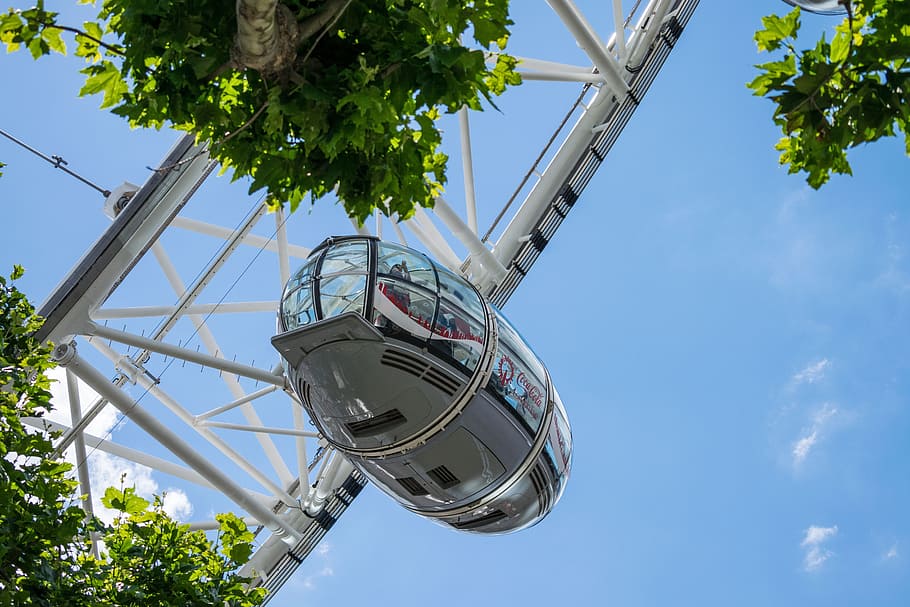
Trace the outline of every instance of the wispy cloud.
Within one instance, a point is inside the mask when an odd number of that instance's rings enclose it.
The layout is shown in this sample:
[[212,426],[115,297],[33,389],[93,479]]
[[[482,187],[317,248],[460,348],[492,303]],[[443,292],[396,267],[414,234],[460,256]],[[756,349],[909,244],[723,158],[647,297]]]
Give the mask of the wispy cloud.
[[882,557],[883,560],[888,561],[898,559],[899,555],[897,544],[896,541]]
[[824,378],[826,372],[832,364],[826,357],[810,364],[792,377],[792,384],[797,385],[805,383],[812,384],[817,382]]
[[820,439],[823,432],[838,412],[836,408],[829,403],[825,403],[822,407],[817,410],[812,414],[810,426],[804,430],[801,437],[793,443],[791,454],[794,467],[802,464],[808,456],[810,452]]
[[[154,494],[162,494],[163,508],[171,517],[183,521],[192,516],[193,506],[185,492],[179,489],[171,488],[162,491],[150,468],[123,459],[102,451],[90,450],[87,459],[91,482],[93,512],[102,519],[110,522],[117,513],[102,506],[100,499],[107,487],[120,487],[122,481],[127,486],[134,486],[138,494],[150,500]],[[52,381],[51,390],[54,409],[47,418],[70,427],[72,425],[65,369],[56,367],[48,373]],[[119,427],[117,411],[111,406],[106,406],[98,416],[87,426],[86,433],[107,439]],[[81,381],[77,383],[79,398],[83,413],[98,398],[98,394]],[[69,448],[64,456],[71,463],[77,465],[74,448]]]
[[804,569],[809,572],[817,571],[834,554],[829,550],[825,549],[823,545],[837,534],[838,530],[837,524],[831,527],[822,527],[813,525],[806,529],[804,538],[800,545],[805,550],[804,563]]
[[315,549],[315,554],[311,556],[308,564],[314,560],[321,561],[321,568],[318,562],[313,568],[320,567],[319,569],[303,578],[302,583],[303,587],[309,590],[314,589],[319,578],[334,576],[334,571],[329,561],[329,557],[332,547],[330,543],[324,541]]

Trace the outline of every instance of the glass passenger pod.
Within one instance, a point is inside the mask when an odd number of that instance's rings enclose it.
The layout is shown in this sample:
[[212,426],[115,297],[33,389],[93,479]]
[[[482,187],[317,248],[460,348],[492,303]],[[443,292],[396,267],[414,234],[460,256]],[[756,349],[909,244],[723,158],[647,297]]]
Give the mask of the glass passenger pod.
[[320,431],[381,489],[412,511],[460,530],[484,533],[504,533],[533,525],[548,513],[562,493],[571,463],[571,436],[565,411],[542,363],[513,326],[463,278],[437,265],[418,251],[366,237],[331,238],[318,247],[288,283],[282,298],[278,335],[272,341],[286,360],[289,379]]
[[[383,457],[395,446],[407,442],[446,417],[460,397],[461,408],[472,395],[467,393],[484,370],[479,367],[489,340],[491,315],[479,294],[468,282],[416,251],[369,237],[354,236],[329,239],[320,245],[287,284],[282,299],[279,326],[277,348],[288,347],[288,375],[322,433],[336,446],[351,452],[382,451]],[[355,314],[367,322],[355,322],[345,314]]]

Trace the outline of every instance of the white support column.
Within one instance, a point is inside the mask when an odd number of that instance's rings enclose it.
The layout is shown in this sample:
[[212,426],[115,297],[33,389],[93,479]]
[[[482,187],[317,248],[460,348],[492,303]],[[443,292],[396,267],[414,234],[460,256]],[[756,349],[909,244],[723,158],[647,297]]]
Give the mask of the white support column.
[[58,364],[69,368],[90,387],[106,399],[132,421],[188,465],[210,481],[217,489],[239,506],[270,527],[273,533],[287,536],[294,542],[299,540],[300,534],[270,509],[251,496],[216,465],[209,461],[120,390],[112,385],[108,379],[80,357],[77,353],[74,346],[69,344],[61,344],[54,351],[54,359]]
[[261,369],[222,358],[200,353],[196,351],[140,336],[101,325],[92,323],[88,328],[87,335],[107,340],[112,340],[127,345],[183,360],[226,372],[253,379],[284,388],[286,383],[284,376]]
[[[309,483],[309,473],[307,461],[307,447],[305,438],[302,436],[295,437],[295,448],[296,462],[298,471],[299,489],[299,494],[303,499],[305,490]],[[291,404],[294,428],[302,432],[306,428],[303,414],[303,409],[301,404],[295,402]]]
[[457,273],[462,261],[454,252],[433,223],[424,209],[418,206],[412,218],[404,222],[413,232],[435,258]]
[[532,80],[560,81],[571,82],[589,82],[593,84],[600,84],[606,81],[603,75],[595,72],[590,66],[584,67],[530,58],[519,58],[518,70],[523,79]]
[[369,230],[365,225],[359,225],[355,219],[349,218],[352,226],[358,235],[365,236],[370,236],[372,235]]
[[[195,304],[184,309],[183,313],[189,315],[203,315],[274,312],[278,309],[279,303],[276,299],[267,301],[229,302],[210,304]],[[92,315],[92,320],[96,321],[101,320],[163,316],[169,316],[177,313],[177,306],[141,306],[122,308],[105,308],[95,311]]]
[[[200,530],[207,531],[219,530],[221,524],[217,520],[211,519],[213,520],[208,520],[192,521],[188,523],[189,529],[192,531]],[[241,520],[249,527],[257,527],[261,522],[252,517],[241,517]]]
[[620,65],[626,65],[627,51],[625,37],[625,33],[622,0],[613,0],[613,13],[615,28],[615,49],[617,52]]
[[571,0],[546,0],[563,22],[567,28],[606,80],[607,84],[620,101],[629,93],[630,89],[616,61],[607,51],[606,44],[602,41],[593,28]]
[[544,173],[532,189],[519,211],[514,214],[512,219],[498,240],[492,251],[501,264],[508,265],[520,247],[523,239],[529,236],[536,222],[561,187],[564,179],[582,152],[590,143],[593,129],[604,122],[614,106],[609,91],[601,89],[596,94],[551,160]]
[[267,395],[277,390],[278,386],[270,386],[244,396],[232,402],[199,415],[194,418],[197,423],[235,408],[239,406]]
[[[224,239],[229,239],[234,231],[228,228],[177,215],[169,225],[208,236]],[[280,250],[276,241],[255,234],[248,234],[240,241],[246,245],[276,253]],[[309,255],[310,249],[298,245],[288,244],[288,254],[293,257],[304,259]]]
[[667,14],[672,0],[651,0],[637,22],[635,30],[629,39],[630,50],[628,64],[633,67],[638,66],[650,50],[652,43],[659,33],[663,25],[663,21]]
[[[89,515],[93,515],[92,495],[87,463],[87,457],[84,435],[80,432],[75,435],[73,443],[77,465],[77,473],[80,489],[80,493],[83,497],[83,510]],[[66,374],[67,391],[72,425],[78,425],[82,418],[81,403],[78,387],[78,380],[71,370],[67,369]]]
[[279,273],[280,283],[278,293],[282,292],[290,277],[289,247],[288,242],[286,226],[287,219],[286,219],[283,206],[278,206],[275,212],[276,230],[278,249]]
[[392,223],[398,239],[399,243],[404,246],[408,246],[407,240],[403,231],[398,221],[393,221]]
[[226,422],[222,422],[207,420],[197,421],[197,427],[209,427],[259,433],[292,436],[317,439],[322,437],[319,433],[308,431],[303,431],[292,428],[288,428],[261,426],[255,426]]
[[472,233],[476,236],[478,232],[476,205],[476,197],[472,153],[468,108],[463,106],[458,113],[460,132],[462,163],[464,182],[467,222]]
[[490,284],[496,284],[506,275],[507,270],[493,255],[480,240],[475,232],[469,228],[454,211],[443,198],[439,197],[435,201],[434,210],[436,214],[456,238],[460,240],[468,250],[473,261],[477,263],[480,270],[474,277],[475,283]]
[[344,478],[353,471],[353,466],[339,451],[333,451],[329,462],[322,468],[315,485],[310,492],[306,506],[306,512],[311,516],[316,516],[322,509],[327,498],[338,484],[339,479]]
[[[256,438],[267,458],[283,484],[287,485],[292,479],[291,473],[270,437],[262,434],[257,434]],[[157,241],[153,246],[153,252],[157,261],[164,271],[175,293],[182,299],[186,296],[186,290],[175,268],[161,243]],[[190,314],[189,318],[196,330],[198,336],[210,355],[218,357],[221,350],[213,334],[206,323],[204,317]],[[240,399],[247,395],[236,376],[232,374],[222,374],[222,379],[235,399]],[[254,425],[262,425],[261,420],[253,407],[246,403],[239,408],[248,422]]]

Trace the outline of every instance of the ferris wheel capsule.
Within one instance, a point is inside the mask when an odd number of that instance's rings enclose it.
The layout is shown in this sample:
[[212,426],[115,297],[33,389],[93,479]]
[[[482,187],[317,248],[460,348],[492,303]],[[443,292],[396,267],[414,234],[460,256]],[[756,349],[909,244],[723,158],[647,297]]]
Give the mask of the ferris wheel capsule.
[[829,15],[838,15],[846,13],[846,3],[850,0],[783,0],[792,6],[797,6],[804,10],[818,14]]
[[321,243],[289,281],[283,293],[278,322],[279,332],[271,341],[283,358],[291,385],[322,435],[382,490],[411,511],[458,530],[481,533],[504,533],[526,528],[542,520],[559,500],[570,473],[572,442],[567,414],[544,365],[511,324],[465,279],[415,250],[366,236],[333,237]]

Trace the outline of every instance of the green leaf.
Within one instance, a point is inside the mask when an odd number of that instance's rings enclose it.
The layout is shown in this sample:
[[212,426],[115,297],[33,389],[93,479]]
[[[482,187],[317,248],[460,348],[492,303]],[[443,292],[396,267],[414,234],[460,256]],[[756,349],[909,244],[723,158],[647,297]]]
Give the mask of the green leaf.
[[850,34],[839,31],[834,37],[831,43],[830,58],[831,61],[837,63],[843,62],[847,58],[850,46]]
[[120,512],[131,515],[138,514],[146,510],[151,503],[147,500],[135,494],[135,488],[131,487],[127,487],[122,490],[110,487],[105,492],[101,499],[102,504],[107,507]]
[[60,29],[53,27],[44,27],[41,32],[41,37],[45,42],[50,50],[66,56],[66,46],[64,41],[61,36],[62,32]]
[[122,101],[124,94],[128,91],[128,87],[119,70],[109,61],[104,61],[99,65],[85,68],[82,73],[90,74],[78,95],[82,96],[103,93],[102,109],[116,104]]
[[785,39],[795,37],[800,25],[799,18],[800,12],[800,8],[796,8],[783,18],[773,14],[762,18],[762,22],[765,28],[756,32],[754,38],[758,47],[759,51],[770,51],[777,50]]

